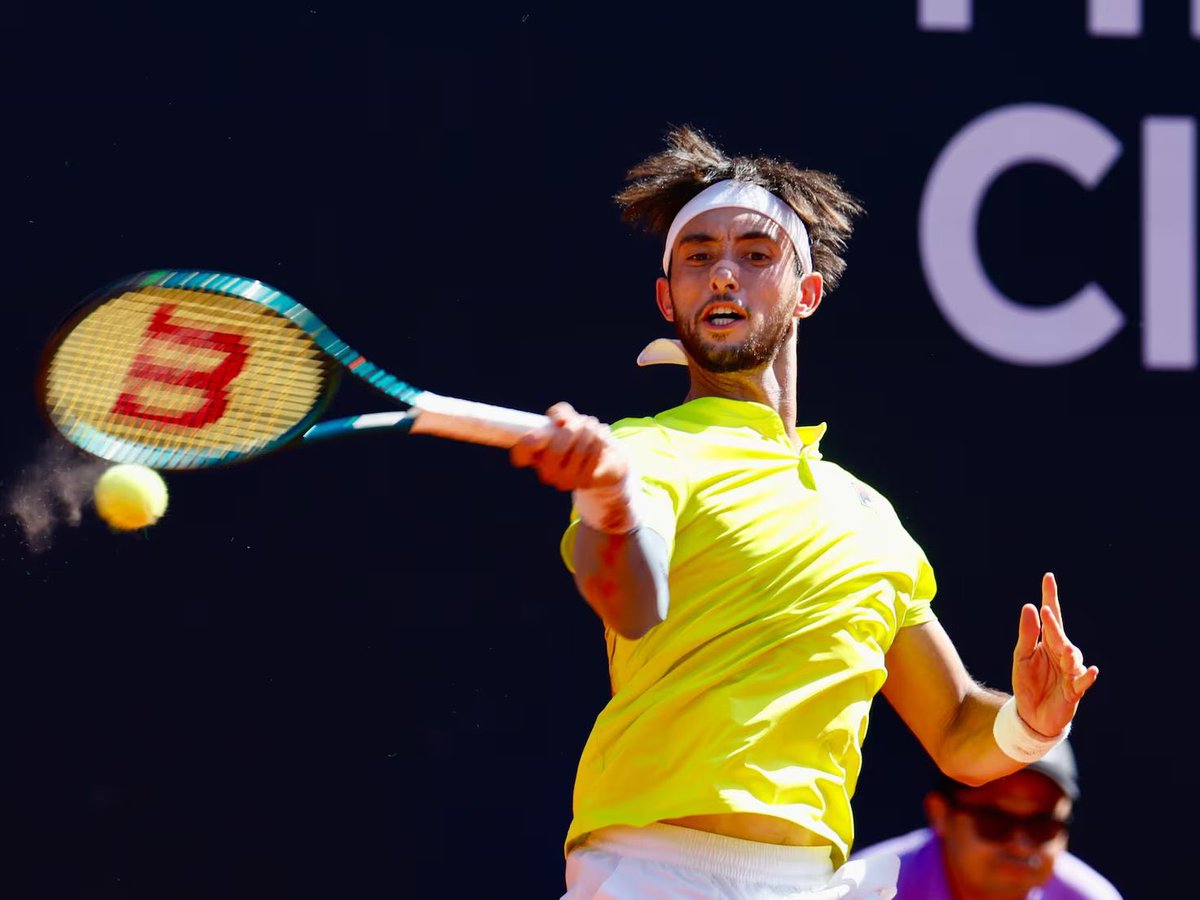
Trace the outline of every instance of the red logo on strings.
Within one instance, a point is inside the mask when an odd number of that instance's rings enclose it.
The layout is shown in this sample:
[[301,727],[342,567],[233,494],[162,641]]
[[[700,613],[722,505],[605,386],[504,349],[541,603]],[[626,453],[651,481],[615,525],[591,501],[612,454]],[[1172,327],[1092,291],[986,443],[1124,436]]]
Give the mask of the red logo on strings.
[[[173,304],[163,304],[153,314],[145,332],[142,345],[126,373],[125,387],[113,406],[112,413],[167,424],[198,428],[216,421],[222,417],[228,405],[228,384],[241,372],[246,360],[248,345],[243,335],[186,325],[170,320],[177,307]],[[197,407],[186,411],[164,410],[143,406],[137,388],[149,381],[201,392],[205,400]],[[210,370],[198,370],[163,364],[155,360],[152,351],[166,342],[223,354],[222,361]]]

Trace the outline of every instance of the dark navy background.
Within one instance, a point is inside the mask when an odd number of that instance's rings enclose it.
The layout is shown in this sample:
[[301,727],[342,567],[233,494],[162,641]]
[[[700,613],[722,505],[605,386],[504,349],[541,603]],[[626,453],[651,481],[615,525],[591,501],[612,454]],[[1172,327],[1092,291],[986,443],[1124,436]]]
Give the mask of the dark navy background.
[[[152,267],[204,267],[258,278],[299,298],[369,359],[437,392],[540,411],[561,398],[608,421],[674,406],[686,388],[682,369],[634,367],[641,345],[668,332],[652,303],[660,246],[623,225],[611,200],[628,166],[660,148],[668,124],[694,123],[733,153],[767,153],[836,172],[869,209],[849,247],[847,277],[800,333],[800,419],[830,423],[823,451],[889,496],[939,573],[938,612],[976,678],[1006,689],[1020,603],[1037,599],[1041,572],[1058,573],[1069,634],[1103,672],[1075,722],[1083,791],[1071,845],[1132,897],[1161,896],[1191,841],[1185,822],[1196,799],[1197,769],[1178,747],[1187,721],[1194,636],[1197,371],[1144,371],[1139,338],[1139,126],[1144,116],[1200,114],[1186,2],[1154,4],[1137,39],[1099,39],[1086,34],[1084,4],[978,3],[970,33],[920,32],[912,4],[847,3],[627,12],[596,6],[565,13],[504,5],[485,14],[455,4],[392,12],[313,3],[11,6],[0,78],[4,131],[0,207],[4,262],[0,493],[28,484],[52,437],[35,408],[33,382],[41,345],[80,297],[120,275]],[[170,474],[170,513],[142,535],[113,535],[90,512],[37,553],[11,517],[0,518],[0,633],[14,865],[0,875],[4,895],[17,898],[558,897],[575,761],[608,690],[601,630],[557,558],[568,502],[495,450],[428,438],[373,436],[295,451],[229,469]],[[982,253],[995,284],[1028,304],[1054,303],[1095,279],[1131,322],[1099,352],[1066,366],[1023,369],[985,356],[951,329],[931,300],[917,256],[916,216],[928,168],[955,132],[984,111],[1018,101],[1061,104],[1098,119],[1124,142],[1124,154],[1093,192],[1047,167],[1025,167],[997,181],[979,222]],[[883,700],[875,707],[856,807],[861,844],[917,826],[930,763]],[[381,409],[373,393],[347,384],[334,412]]]

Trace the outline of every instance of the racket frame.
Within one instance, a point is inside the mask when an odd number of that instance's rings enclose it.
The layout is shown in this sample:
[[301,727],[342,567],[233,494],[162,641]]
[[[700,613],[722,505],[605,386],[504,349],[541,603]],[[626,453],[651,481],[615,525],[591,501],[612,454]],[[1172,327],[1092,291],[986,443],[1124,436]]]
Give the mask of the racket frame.
[[[368,429],[410,431],[419,413],[414,410],[381,412],[318,422],[340,385],[344,369],[400,403],[410,406],[425,392],[401,380],[370,362],[338,337],[313,312],[291,296],[256,279],[207,270],[158,270],[143,271],[114,281],[88,295],[56,331],[43,352],[36,381],[37,402],[44,416],[72,443],[93,455],[115,462],[133,462],[157,469],[191,469],[225,465],[267,453],[295,443],[322,440]],[[248,451],[238,450],[213,451],[158,447],[116,437],[78,420],[63,426],[50,413],[47,393],[49,371],[58,349],[74,329],[97,308],[126,292],[148,287],[197,290],[249,301],[268,308],[302,329],[323,353],[323,387],[316,402],[305,416],[275,438]]]

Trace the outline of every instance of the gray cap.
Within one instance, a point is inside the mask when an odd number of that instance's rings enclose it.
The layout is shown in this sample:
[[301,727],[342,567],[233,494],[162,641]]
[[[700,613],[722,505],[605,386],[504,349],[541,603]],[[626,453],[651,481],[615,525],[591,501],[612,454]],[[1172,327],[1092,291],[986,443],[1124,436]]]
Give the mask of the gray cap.
[[1040,759],[1026,765],[1027,770],[1035,771],[1049,778],[1062,789],[1065,794],[1074,800],[1079,798],[1078,776],[1075,758],[1069,743],[1064,739]]

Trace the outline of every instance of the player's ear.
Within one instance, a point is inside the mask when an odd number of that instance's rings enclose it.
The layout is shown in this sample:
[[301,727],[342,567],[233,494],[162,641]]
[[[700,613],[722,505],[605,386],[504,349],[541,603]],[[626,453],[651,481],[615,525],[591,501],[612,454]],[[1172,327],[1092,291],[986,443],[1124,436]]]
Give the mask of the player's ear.
[[946,820],[949,812],[949,804],[946,797],[938,791],[930,791],[924,796],[923,807],[926,818],[932,830],[940,836],[944,833]]
[[812,315],[818,307],[823,296],[823,278],[819,272],[811,272],[801,277],[799,282],[797,303],[794,309],[794,316],[800,318],[806,318]]
[[669,322],[674,322],[674,317],[673,302],[671,298],[669,280],[665,277],[659,277],[656,281],[656,301],[659,309],[665,320]]

